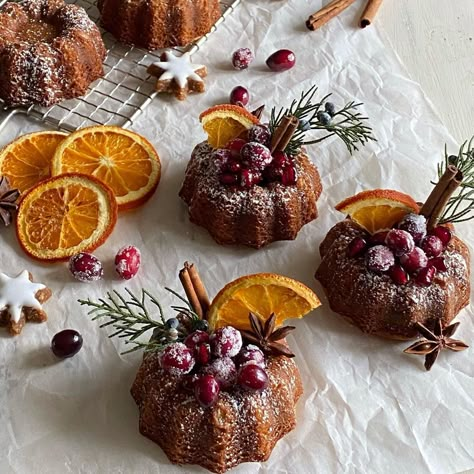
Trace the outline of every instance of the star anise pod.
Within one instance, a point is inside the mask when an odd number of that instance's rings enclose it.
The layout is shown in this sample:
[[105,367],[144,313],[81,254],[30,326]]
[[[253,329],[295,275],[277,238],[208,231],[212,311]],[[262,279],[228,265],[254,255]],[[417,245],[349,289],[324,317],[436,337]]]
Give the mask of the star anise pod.
[[0,218],[3,222],[6,227],[11,224],[14,212],[17,210],[18,206],[16,202],[21,193],[16,189],[11,188],[7,178],[0,175]]
[[427,328],[421,323],[416,323],[417,329],[424,337],[424,339],[419,340],[403,351],[406,353],[426,356],[424,365],[427,371],[429,371],[435,362],[441,350],[446,349],[457,352],[467,349],[469,346],[460,340],[452,339],[451,337],[457,329],[460,323],[458,322],[445,327],[444,328],[443,324],[440,318],[435,324],[432,331]]
[[276,316],[273,312],[268,319],[264,322],[250,311],[249,315],[249,319],[252,331],[241,331],[243,338],[252,343],[260,347],[263,352],[269,355],[278,356],[295,357],[295,355],[289,350],[287,346],[279,341],[285,338],[296,327],[288,326],[282,327],[276,330],[275,329]]

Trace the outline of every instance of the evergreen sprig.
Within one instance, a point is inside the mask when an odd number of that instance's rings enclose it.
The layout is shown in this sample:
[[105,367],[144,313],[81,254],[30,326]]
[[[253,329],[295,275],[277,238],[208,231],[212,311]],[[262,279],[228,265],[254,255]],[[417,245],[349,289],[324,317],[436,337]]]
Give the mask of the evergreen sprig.
[[438,177],[440,178],[446,170],[447,166],[452,165],[456,167],[463,175],[463,179],[457,191],[449,200],[446,206],[439,222],[440,224],[465,222],[474,218],[474,135],[469,141],[465,141],[461,146],[457,155],[448,155],[447,146],[445,146],[445,156],[443,161],[439,163],[437,167]]
[[[363,104],[352,101],[339,110],[334,111],[329,124],[322,123],[318,117],[318,113],[324,111],[324,107],[331,94],[327,94],[320,101],[312,102],[318,88],[314,86],[307,91],[302,93],[299,100],[293,100],[290,107],[277,110],[273,108],[271,112],[270,124],[270,130],[273,134],[282,118],[286,115],[292,115],[300,119],[300,125],[285,150],[289,155],[296,155],[304,145],[316,144],[334,135],[338,136],[344,143],[351,154],[358,149],[359,144],[364,146],[369,140],[376,141],[371,128],[364,123],[369,119],[356,110]],[[306,139],[306,135],[310,130],[327,132],[324,136],[310,140]]]
[[[78,300],[80,304],[93,308],[87,313],[92,316],[92,320],[98,320],[104,318],[109,319],[100,325],[101,328],[111,326],[116,330],[108,336],[111,337],[127,338],[126,344],[134,344],[133,348],[124,352],[124,354],[143,349],[148,352],[163,349],[168,343],[154,337],[147,342],[141,342],[137,340],[145,333],[151,330],[164,334],[167,329],[163,309],[158,300],[146,290],[142,288],[140,297],[125,288],[128,298],[123,296],[118,291],[108,292],[105,299],[100,299],[96,302],[89,300]],[[192,320],[200,320],[199,316],[193,311],[188,301],[170,288],[165,289],[184,302],[186,306],[172,306],[173,310],[185,314]],[[159,320],[153,319],[148,308],[149,302],[158,310]],[[186,334],[178,334],[178,340],[183,340]]]

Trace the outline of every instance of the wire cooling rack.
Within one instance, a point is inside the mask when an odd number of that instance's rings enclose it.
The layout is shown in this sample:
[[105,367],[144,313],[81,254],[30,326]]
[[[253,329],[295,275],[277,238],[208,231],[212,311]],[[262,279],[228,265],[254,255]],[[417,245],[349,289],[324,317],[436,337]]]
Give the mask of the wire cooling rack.
[[[49,108],[35,106],[6,109],[0,100],[0,115],[2,107],[5,113],[4,118],[0,117],[0,131],[12,116],[21,113],[50,125],[60,130],[71,131],[87,126],[98,125],[113,125],[125,127],[131,126],[138,116],[153,99],[156,95],[155,87],[156,79],[150,76],[146,71],[149,64],[158,60],[162,50],[150,52],[142,49],[120,43],[109,33],[101,28],[102,35],[107,51],[107,56],[104,63],[104,76],[93,83],[85,96],[60,103]],[[190,45],[182,48],[172,48],[177,52],[181,54],[188,52],[192,54],[199,50],[209,37],[225,20],[234,10],[241,0],[226,0],[220,2],[222,14],[209,33]],[[93,0],[71,0],[86,10],[91,19],[98,23],[99,13]],[[0,0],[0,7],[7,1]]]

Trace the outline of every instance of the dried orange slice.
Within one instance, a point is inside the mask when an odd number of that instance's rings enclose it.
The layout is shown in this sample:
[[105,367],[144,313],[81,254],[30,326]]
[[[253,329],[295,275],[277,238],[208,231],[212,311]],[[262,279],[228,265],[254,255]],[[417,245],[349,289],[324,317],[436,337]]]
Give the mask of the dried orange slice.
[[11,186],[18,189],[22,194],[41,181],[47,179],[51,176],[51,163],[55,152],[59,144],[67,137],[66,133],[50,131],[33,133],[22,136],[12,142],[0,151],[0,174],[7,177]]
[[56,176],[65,173],[80,173],[92,176],[100,180],[113,190],[120,210],[135,208],[149,199],[155,191],[159,183],[161,172],[161,165],[159,157],[153,146],[141,135],[119,127],[107,126],[97,126],[81,129],[71,134],[57,149],[52,164],[52,175]]
[[368,231],[374,233],[385,229],[389,229],[407,214],[419,212],[419,205],[408,195],[394,190],[376,189],[361,192],[344,200],[335,206],[337,210],[349,216],[357,223]]
[[36,259],[46,261],[64,260],[81,251],[91,251],[101,245],[111,233],[117,220],[117,204],[112,190],[96,179],[85,175],[77,174],[66,174],[61,176],[51,178],[38,184],[29,191],[23,198],[19,206],[16,224],[18,238],[21,246],[28,255]]
[[235,105],[226,104],[212,107],[201,113],[200,118],[204,131],[208,134],[208,141],[211,146],[215,148],[222,148],[231,140],[238,137],[244,132],[252,127],[252,125],[259,123],[259,119],[242,107]]
[[209,325],[214,328],[229,325],[241,330],[250,329],[249,318],[249,312],[252,312],[265,321],[273,312],[276,316],[276,327],[280,327],[285,319],[300,318],[321,304],[315,293],[303,284],[290,278],[270,273],[260,273],[239,278],[225,286],[214,299],[209,309],[208,316]]

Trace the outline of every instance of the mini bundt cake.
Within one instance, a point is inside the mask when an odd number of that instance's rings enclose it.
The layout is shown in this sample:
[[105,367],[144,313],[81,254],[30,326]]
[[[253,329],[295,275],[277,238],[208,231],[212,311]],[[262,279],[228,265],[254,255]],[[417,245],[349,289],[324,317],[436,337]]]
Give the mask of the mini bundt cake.
[[98,7],[101,13],[101,22],[105,29],[115,36],[119,41],[151,50],[176,46],[183,46],[208,33],[221,14],[219,0],[98,0]]
[[50,106],[58,102],[83,95],[92,82],[103,75],[103,62],[106,52],[99,30],[82,7],[65,3],[61,0],[27,0],[20,2],[7,2],[0,12],[0,98],[9,106],[37,104],[43,106]]

